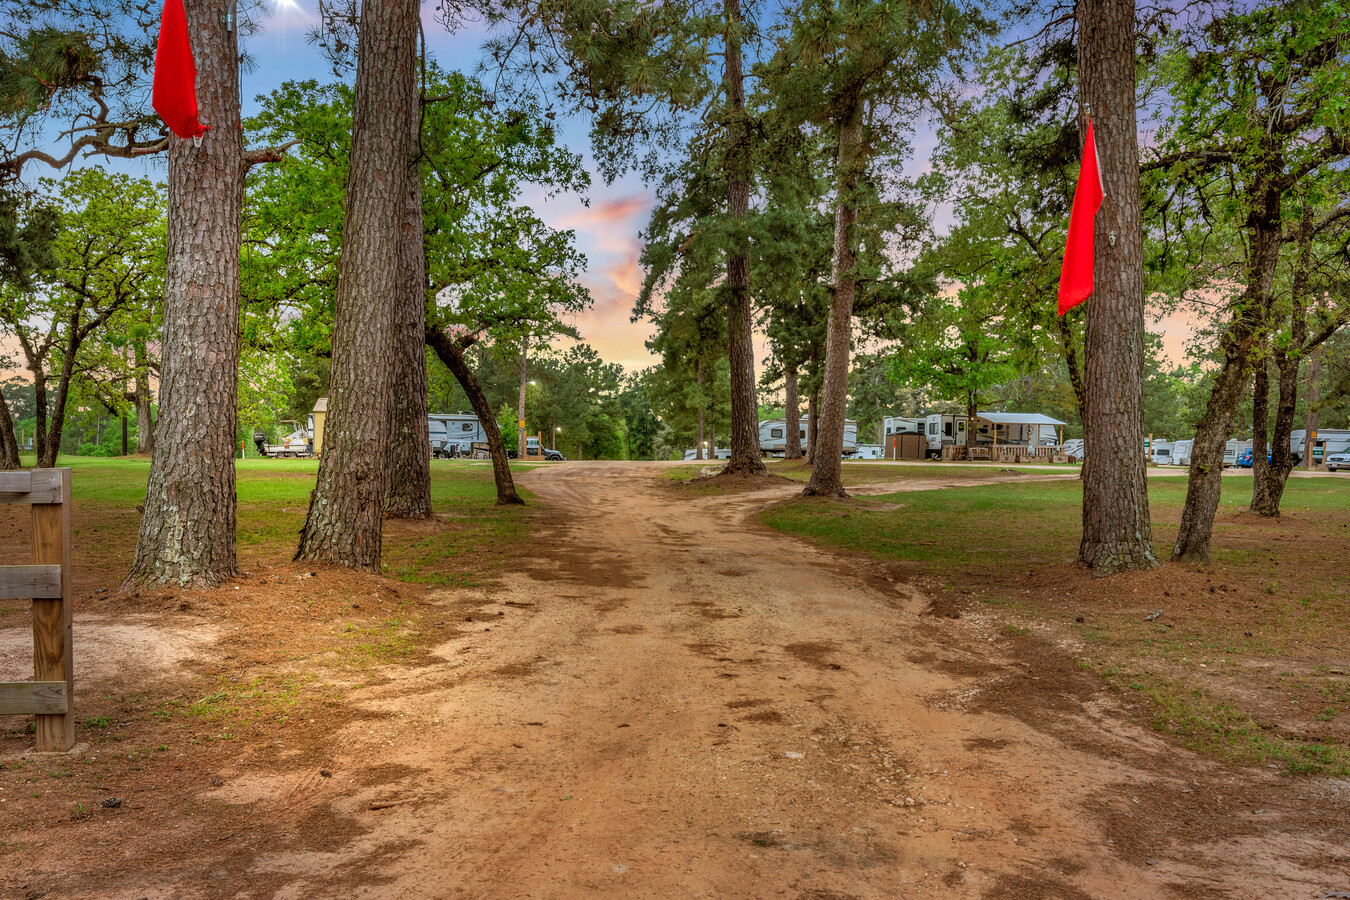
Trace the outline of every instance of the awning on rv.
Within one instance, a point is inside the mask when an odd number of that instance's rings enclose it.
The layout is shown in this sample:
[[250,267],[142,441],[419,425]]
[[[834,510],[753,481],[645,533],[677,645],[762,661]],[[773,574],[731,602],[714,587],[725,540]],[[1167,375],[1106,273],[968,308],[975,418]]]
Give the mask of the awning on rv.
[[1043,414],[1031,413],[1019,413],[985,412],[978,412],[978,417],[994,424],[1013,425],[1043,425],[1062,426],[1066,423]]

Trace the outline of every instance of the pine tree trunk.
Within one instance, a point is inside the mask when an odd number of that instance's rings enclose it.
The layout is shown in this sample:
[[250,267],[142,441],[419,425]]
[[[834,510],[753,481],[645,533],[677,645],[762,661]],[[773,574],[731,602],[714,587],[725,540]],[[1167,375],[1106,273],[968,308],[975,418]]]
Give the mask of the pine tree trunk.
[[[424,233],[420,173],[417,161],[411,153],[405,192],[405,210],[401,252],[399,258],[403,285],[395,299],[391,348],[390,443],[386,515],[393,518],[424,519],[432,516],[425,332],[427,287],[423,241]],[[411,117],[411,151],[417,147],[420,117],[415,112]]]
[[1263,360],[1255,367],[1253,381],[1252,398],[1253,404],[1252,427],[1252,470],[1253,494],[1249,509],[1255,511],[1266,503],[1267,477],[1268,464],[1269,382],[1267,361]]
[[237,34],[224,29],[225,0],[189,0],[185,5],[197,71],[197,96],[202,122],[210,127],[197,148],[192,141],[169,137],[167,262],[161,354],[160,415],[135,557],[123,588],[168,584],[197,588],[213,587],[238,572],[235,545],[235,456],[237,376],[239,355],[241,214],[245,169],[239,123]]
[[[751,475],[768,475],[759,448],[758,409],[754,369],[754,350],[752,333],[753,305],[749,279],[748,243],[742,235],[728,254],[727,286],[730,297],[728,307],[731,414],[730,458],[724,472]],[[742,62],[740,0],[724,0],[726,47],[725,80],[731,113],[727,137],[726,169],[729,215],[735,228],[740,228],[748,217],[751,174],[752,136],[747,117]]]
[[797,367],[795,365],[785,367],[785,446],[784,459],[795,460],[802,458],[802,447],[800,433],[800,419],[799,375]]
[[847,496],[842,483],[842,455],[847,402],[852,313],[856,288],[856,267],[853,232],[857,216],[856,195],[863,168],[862,116],[860,103],[855,102],[839,124],[839,156],[830,312],[827,327],[826,350],[819,416],[819,436],[813,431],[811,443],[814,463],[811,478],[803,491],[803,496],[828,496],[843,498]]
[[463,389],[487,436],[494,474],[498,505],[524,504],[515,490],[505,443],[491,406],[476,376],[467,363],[460,348],[445,333],[429,328],[425,332],[425,341],[452,373]]
[[13,420],[6,400],[0,395],[0,470],[10,470],[17,469],[20,465],[18,440]]
[[716,439],[715,414],[709,421],[709,458],[714,460],[717,458],[716,449]]
[[[1094,292],[1087,302],[1084,353],[1084,443],[1088,449],[1083,472],[1082,537],[1078,560],[1099,575],[1156,566],[1148,501],[1142,413],[1142,373],[1144,357],[1144,294],[1142,220],[1140,201],[1136,103],[1135,3],[1131,0],[1081,0],[1076,12],[1079,28],[1078,58],[1081,98],[1091,109],[1105,200],[1096,218]],[[1086,117],[1079,123],[1086,132]]]
[[379,572],[388,469],[390,380],[386,359],[393,336],[394,299],[408,289],[401,260],[406,240],[409,167],[412,159],[411,120],[417,116],[415,61],[419,8],[418,0],[389,0],[362,7],[353,113],[354,123],[333,334],[328,414],[318,476],[296,558]]
[[134,348],[136,370],[135,405],[137,421],[137,454],[152,454],[155,446],[154,437],[153,402],[149,384],[149,367],[144,344],[139,344]]

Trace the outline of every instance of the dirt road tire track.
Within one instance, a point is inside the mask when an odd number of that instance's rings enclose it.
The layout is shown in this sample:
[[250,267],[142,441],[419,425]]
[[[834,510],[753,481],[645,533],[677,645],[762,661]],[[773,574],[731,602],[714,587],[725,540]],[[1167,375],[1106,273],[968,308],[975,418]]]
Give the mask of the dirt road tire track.
[[[849,564],[746,521],[751,512],[794,487],[729,497],[677,498],[655,483],[649,465],[594,463],[533,470],[520,479],[549,512],[532,554],[490,594],[500,621],[437,648],[440,664],[408,670],[351,696],[361,707],[386,716],[349,725],[332,743],[329,779],[239,774],[202,801],[255,804],[259,815],[346,821],[342,840],[318,851],[255,847],[242,892],[220,893],[193,875],[123,885],[116,897],[435,898],[774,898],[848,900],[894,897],[1102,898],[1315,896],[1315,889],[1339,887],[1319,865],[1336,857],[1335,826],[1301,832],[1290,782],[1272,773],[1226,770],[1177,749],[1125,720],[1096,682],[1051,648],[1028,656],[974,622],[923,616],[924,600],[911,588],[852,573]],[[1266,820],[1232,803],[1237,797],[1259,798]],[[418,800],[374,811],[371,803]]]

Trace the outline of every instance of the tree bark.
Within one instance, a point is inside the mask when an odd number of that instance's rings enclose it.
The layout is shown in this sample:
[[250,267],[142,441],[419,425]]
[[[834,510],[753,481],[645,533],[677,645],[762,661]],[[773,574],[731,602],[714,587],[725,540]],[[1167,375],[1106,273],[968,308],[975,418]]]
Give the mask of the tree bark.
[[66,345],[62,351],[62,367],[58,378],[55,399],[53,403],[49,426],[46,430],[44,445],[38,453],[36,463],[39,468],[55,468],[64,432],[65,414],[68,403],[70,385],[74,375],[74,363],[82,342],[77,338],[79,324],[77,312],[69,323],[70,336]]
[[169,584],[197,588],[211,587],[238,573],[235,545],[235,437],[240,315],[239,261],[245,165],[240,129],[237,32],[224,30],[225,0],[188,0],[185,6],[197,72],[197,96],[202,122],[210,126],[198,148],[192,141],[169,136],[167,261],[161,355],[160,414],[135,558],[123,588]]
[[0,470],[12,470],[20,467],[19,447],[13,419],[6,400],[0,395]]
[[389,0],[362,7],[353,113],[354,123],[334,324],[328,414],[318,476],[296,558],[379,572],[388,468],[390,378],[386,358],[392,339],[394,298],[407,287],[400,261],[408,221],[406,188],[412,153],[412,121],[418,114],[415,59],[419,9],[418,0]]
[[452,339],[442,332],[429,328],[425,331],[425,340],[458,381],[465,393],[488,438],[496,488],[498,505],[524,504],[515,489],[510,469],[505,443],[489,402],[476,376],[463,357],[463,351]]
[[1279,191],[1268,187],[1249,224],[1251,253],[1243,295],[1237,302],[1236,314],[1225,330],[1220,342],[1223,357],[1193,443],[1186,499],[1177,538],[1172,553],[1173,560],[1208,561],[1214,521],[1220,499],[1222,476],[1222,459],[1226,441],[1231,434],[1255,348],[1264,325],[1265,298],[1270,291],[1280,250],[1282,222]]
[[152,454],[155,446],[154,435],[153,402],[149,384],[149,365],[144,344],[137,344],[134,349],[135,371],[136,383],[134,397],[137,422],[137,454]]
[[[1292,348],[1278,346],[1273,355],[1278,377],[1277,405],[1270,463],[1258,472],[1255,467],[1258,458],[1255,448],[1255,431],[1253,442],[1253,497],[1250,510],[1264,517],[1279,517],[1283,492],[1293,466],[1291,437],[1297,399],[1298,378],[1302,356],[1308,345],[1306,308],[1304,300],[1308,293],[1308,280],[1311,267],[1312,239],[1312,220],[1305,209],[1299,232],[1299,256],[1291,283],[1289,323]],[[1313,446],[1311,440],[1306,440],[1307,454],[1311,459]],[[1268,367],[1263,364],[1258,367],[1258,375],[1265,375]]]
[[[1077,9],[1079,30],[1078,63],[1082,101],[1090,107],[1095,127],[1099,169],[1106,198],[1095,224],[1096,257],[1093,295],[1087,300],[1084,352],[1084,443],[1088,449],[1083,472],[1082,536],[1078,561],[1100,575],[1158,566],[1151,537],[1142,413],[1142,375],[1144,355],[1144,294],[1142,219],[1139,183],[1136,99],[1135,3],[1131,0],[1082,0]],[[1079,124],[1085,133],[1087,116]]]
[[[424,230],[419,160],[410,151],[405,190],[405,206],[399,263],[403,285],[395,297],[391,348],[390,441],[386,517],[424,520],[432,516],[428,406],[425,335],[427,290],[424,248]],[[411,118],[411,151],[416,149],[421,118],[415,113]]]
[[1263,359],[1255,368],[1253,375],[1252,457],[1253,495],[1250,507],[1253,512],[1266,502],[1268,437],[1269,415],[1269,384],[1268,363]]
[[[975,446],[976,424],[976,419],[978,415],[978,396],[973,392],[969,392],[967,399],[967,422],[965,446],[967,450],[967,459],[970,455],[969,450]],[[997,433],[995,430],[995,438]]]
[[28,366],[34,382],[34,443],[35,459],[39,461],[46,455],[48,443],[48,398],[46,374],[40,363],[36,365],[30,357]]
[[847,496],[842,483],[842,454],[847,401],[852,312],[856,290],[856,262],[853,244],[853,231],[857,216],[856,193],[863,171],[862,113],[860,102],[855,101],[840,121],[838,144],[839,174],[836,181],[837,189],[830,312],[827,327],[826,350],[819,416],[819,435],[812,433],[813,465],[812,476],[803,491],[803,496],[828,496],[843,498]]
[[1255,487],[1251,510],[1264,517],[1279,517],[1283,491],[1294,465],[1290,443],[1297,399],[1297,385],[1300,366],[1298,357],[1279,350],[1275,355],[1276,369],[1278,377],[1276,414],[1271,444],[1271,459],[1265,470],[1259,490]]
[[[728,254],[727,269],[731,419],[730,457],[724,472],[751,475],[768,475],[759,447],[758,408],[754,369],[754,352],[752,332],[753,306],[749,277],[748,240],[741,234]],[[728,130],[725,162],[729,215],[739,231],[748,217],[751,174],[752,135],[747,116],[742,61],[740,0],[724,0],[726,47],[725,78],[731,114]]]
[[715,460],[716,458],[716,439],[715,416],[715,412],[709,422],[709,458]]
[[800,433],[800,420],[799,373],[796,365],[785,366],[785,446],[784,459],[789,460],[797,460],[802,458],[802,447]]
[[1078,359],[1078,350],[1073,340],[1073,332],[1067,315],[1056,316],[1061,346],[1069,376],[1070,384],[1074,394],[1075,402],[1080,418],[1080,422],[1086,420],[1086,390],[1083,380],[1083,372]]

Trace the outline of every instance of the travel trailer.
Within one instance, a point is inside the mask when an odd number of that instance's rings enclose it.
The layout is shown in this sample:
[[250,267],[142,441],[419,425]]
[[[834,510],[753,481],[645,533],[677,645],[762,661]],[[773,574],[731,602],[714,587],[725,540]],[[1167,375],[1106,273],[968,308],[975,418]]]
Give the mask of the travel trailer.
[[1191,461],[1191,456],[1194,439],[1188,439],[1174,442],[1172,447],[1170,464],[1176,466],[1189,466]]
[[1171,461],[1173,442],[1162,440],[1154,440],[1152,444],[1150,455],[1150,460],[1156,465],[1169,465]]
[[[1350,429],[1317,429],[1314,440],[1313,455],[1314,464],[1321,464],[1327,456],[1350,451]],[[1290,446],[1297,463],[1301,464],[1307,449],[1307,432],[1303,429],[1291,431]]]
[[456,414],[437,414],[429,416],[429,436],[433,458],[449,458],[471,455],[473,442],[487,442],[486,432],[475,415],[462,413]]
[[[786,420],[781,418],[760,421],[759,426],[759,436],[761,451],[767,455],[781,456],[786,450]],[[852,456],[856,451],[858,445],[856,420],[845,419],[843,456]],[[803,453],[808,449],[808,417],[801,417],[799,424],[799,432]]]
[[895,434],[924,434],[925,417],[884,417],[882,421],[884,435],[889,436]]

